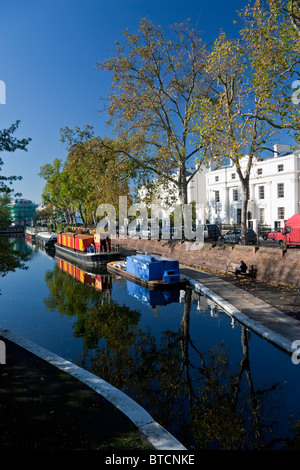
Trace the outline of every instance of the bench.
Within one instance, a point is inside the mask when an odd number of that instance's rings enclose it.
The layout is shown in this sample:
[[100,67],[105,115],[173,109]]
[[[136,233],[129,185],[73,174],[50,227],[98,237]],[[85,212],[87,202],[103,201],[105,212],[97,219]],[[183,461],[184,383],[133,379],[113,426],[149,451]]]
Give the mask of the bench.
[[[255,265],[250,265],[249,267],[248,265],[246,272],[242,273],[239,273],[239,276],[247,277],[251,277],[254,278],[256,274],[256,270],[254,266]],[[235,270],[240,268],[240,265],[236,263],[230,263],[227,267],[227,272],[235,273]]]

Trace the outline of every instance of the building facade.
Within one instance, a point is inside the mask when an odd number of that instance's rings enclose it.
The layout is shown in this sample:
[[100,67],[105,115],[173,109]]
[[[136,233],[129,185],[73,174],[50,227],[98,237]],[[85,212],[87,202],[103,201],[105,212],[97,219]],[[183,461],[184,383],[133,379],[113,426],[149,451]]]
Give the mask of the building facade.
[[[180,207],[181,211],[181,201],[179,195],[178,187],[173,182],[169,182],[164,185],[160,184],[156,187],[155,193],[151,202],[153,218],[157,220],[161,219],[163,225],[169,225],[169,217],[176,207]],[[188,184],[187,189],[187,200],[188,204],[195,203],[196,205],[196,217],[198,223],[205,223],[206,215],[206,176],[209,170],[208,168],[203,167],[198,170]],[[143,204],[147,194],[146,188],[141,188],[139,192],[140,199]],[[191,168],[186,171],[187,179],[191,176],[195,169]]]
[[[248,204],[248,220],[249,226],[257,230],[259,226],[283,227],[286,220],[293,215],[300,212],[300,151],[291,153],[290,146],[275,144],[273,156],[269,158],[255,160],[250,173],[250,192]],[[211,169],[206,175],[206,188],[207,216],[210,222],[229,224],[239,224],[241,220],[241,184],[234,164],[231,162],[219,169]],[[248,159],[246,155],[241,161],[241,168],[243,172],[246,167]]]
[[10,202],[9,206],[10,212],[10,217],[13,224],[18,225],[29,226],[33,223],[35,213],[38,206],[39,205],[35,204],[30,200],[20,198],[16,198]]

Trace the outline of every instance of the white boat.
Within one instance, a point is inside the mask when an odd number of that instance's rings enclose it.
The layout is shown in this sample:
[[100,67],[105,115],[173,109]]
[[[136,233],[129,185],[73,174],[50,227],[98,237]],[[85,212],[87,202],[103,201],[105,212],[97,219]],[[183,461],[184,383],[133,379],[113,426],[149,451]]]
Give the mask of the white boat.
[[35,241],[36,239],[36,244],[39,244],[46,248],[53,248],[55,244],[57,241],[57,234],[54,232],[39,232],[36,234]]

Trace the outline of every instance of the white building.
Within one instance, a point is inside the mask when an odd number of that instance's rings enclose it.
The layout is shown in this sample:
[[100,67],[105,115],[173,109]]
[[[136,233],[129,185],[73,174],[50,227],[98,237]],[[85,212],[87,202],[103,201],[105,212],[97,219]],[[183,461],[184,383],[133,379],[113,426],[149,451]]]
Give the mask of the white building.
[[[164,224],[168,225],[169,214],[174,210],[176,206],[181,208],[181,203],[177,186],[170,181],[164,185],[161,184],[156,187],[151,203],[153,218],[161,218]],[[199,209],[197,216],[200,223],[204,223],[206,216],[205,210],[206,206],[206,176],[209,170],[210,169],[202,167],[198,170],[188,184],[187,193],[188,205],[195,201],[196,205],[196,210]],[[140,188],[139,193],[140,199],[143,204],[147,193],[145,188]],[[186,170],[187,178],[196,170],[191,168]]]
[[[300,212],[300,150],[291,153],[290,146],[275,144],[273,157],[255,160],[250,175],[250,195],[248,203],[248,215],[249,225],[257,230],[258,225],[265,225],[273,227],[283,227],[285,221],[293,215]],[[240,223],[241,215],[241,184],[234,164],[231,162],[220,169],[211,169],[206,175],[207,216],[211,223],[216,222],[228,224]],[[246,155],[241,161],[241,169],[245,170],[248,159]]]

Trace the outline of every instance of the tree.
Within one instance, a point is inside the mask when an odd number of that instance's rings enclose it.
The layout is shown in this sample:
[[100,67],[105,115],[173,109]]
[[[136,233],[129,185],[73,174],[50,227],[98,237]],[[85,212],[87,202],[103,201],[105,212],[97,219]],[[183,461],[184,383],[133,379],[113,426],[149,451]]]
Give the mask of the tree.
[[63,170],[63,165],[62,160],[55,158],[52,164],[47,163],[40,168],[39,176],[45,180],[46,184],[43,190],[42,197],[44,203],[52,205],[56,211],[61,212],[68,223],[75,223],[75,210],[70,200],[66,186],[66,179]]
[[[160,27],[156,27],[148,20],[142,18],[137,34],[130,34],[128,30],[124,32],[126,46],[116,45],[116,56],[96,65],[99,69],[113,72],[112,83],[112,92],[109,98],[108,114],[117,136],[113,150],[135,163],[144,185],[155,178],[159,184],[167,180],[177,186],[183,208],[187,202],[187,185],[199,169],[198,166],[191,175],[187,176],[187,167],[191,165],[192,160],[197,154],[200,162],[200,151],[199,142],[194,142],[193,125],[194,116],[192,112],[195,97],[205,92],[205,85],[203,70],[206,63],[206,47],[196,31],[183,24],[174,25],[174,40],[165,37]],[[205,161],[205,154],[202,154],[202,161]]]
[[[17,121],[7,129],[0,130],[0,152],[13,152],[19,149],[22,150],[27,151],[27,146],[31,139],[24,139],[18,140],[14,135],[19,126],[20,121]],[[13,181],[22,179],[22,176],[10,176],[8,177],[4,176],[0,176],[0,194],[3,193],[9,194],[13,193],[14,189],[7,185],[12,185]],[[3,161],[0,157],[0,171],[3,164]]]
[[67,176],[70,190],[71,198],[75,206],[80,213],[83,221],[92,220],[96,223],[96,215],[97,209],[100,204],[111,204],[118,212],[119,202],[119,196],[124,195],[129,195],[129,189],[128,182],[133,173],[133,168],[132,163],[123,158],[116,152],[111,150],[115,143],[107,138],[104,145],[101,144],[105,141],[94,135],[92,126],[86,126],[86,132],[77,127],[74,132],[67,127],[62,129],[61,140],[67,143],[68,155],[64,167],[64,171]]
[[8,194],[4,193],[5,194],[0,195],[0,230],[6,228],[8,224],[9,226],[10,220],[10,211],[8,205],[10,202],[10,198]]
[[[241,33],[242,40],[246,44],[249,61],[249,68],[253,83],[265,96],[264,107],[257,118],[266,123],[275,130],[285,130],[294,141],[300,142],[300,111],[292,99],[293,95],[292,90],[293,83],[300,75],[299,69],[300,61],[300,42],[299,25],[296,20],[300,17],[300,1],[272,0],[256,0],[253,5],[249,5],[240,13],[245,23]],[[297,86],[300,87],[300,81]]]
[[[242,241],[246,242],[246,237],[250,174],[256,158],[261,158],[266,150],[272,151],[269,144],[271,138],[284,130],[298,142],[300,137],[299,109],[291,104],[291,81],[296,75],[299,62],[299,39],[288,15],[282,11],[282,0],[256,0],[253,6],[248,6],[241,14],[245,22],[239,39],[235,40],[229,39],[223,32],[215,42],[210,53],[205,70],[210,87],[209,97],[200,96],[195,106],[195,116],[202,115],[195,127],[202,140],[202,145],[206,146],[212,157],[221,162],[229,158],[235,163],[242,189],[242,212],[241,217]],[[241,163],[247,154],[246,169],[242,169]]]
[[[0,238],[0,273],[2,277],[10,271],[14,271],[18,268],[25,268],[24,261],[28,260],[28,256],[21,252],[16,250],[13,243],[1,237]],[[10,223],[9,213],[7,207],[9,200],[9,196],[14,192],[13,188],[9,186],[15,181],[21,179],[21,177],[13,176],[8,177],[4,176],[0,176],[0,229],[3,228]],[[19,121],[16,121],[16,123],[12,124],[8,129],[0,130],[0,151],[13,152],[18,149],[27,151],[27,146],[31,139],[17,139],[14,134],[19,125]],[[3,161],[0,157],[0,171],[3,164]]]
[[110,204],[118,208],[118,197],[129,193],[128,181],[132,173],[132,164],[121,158],[117,152],[113,152],[108,148],[115,144],[110,140],[108,145],[102,146],[103,140],[94,135],[93,126],[86,125],[82,130],[78,126],[73,130],[66,127],[61,130],[61,141],[67,144],[68,155],[64,163],[61,159],[55,159],[53,164],[46,164],[41,167],[39,175],[47,181],[42,196],[45,203],[49,203],[63,212],[68,223],[76,221],[76,212],[80,214],[83,224],[92,223],[96,224],[96,211],[100,204]]
[[270,3],[270,5],[276,5],[279,11],[280,11],[286,15],[288,20],[290,21],[298,36],[299,34],[300,37],[300,0],[291,0],[287,2],[281,2],[283,1],[275,2],[270,2],[270,0],[266,4]]
[[[247,71],[246,50],[240,41],[227,38],[222,32],[212,48],[206,67],[207,78],[211,87],[209,98],[200,96],[197,103],[196,115],[202,115],[195,128],[205,146],[217,164],[229,158],[234,162],[242,186],[242,202],[241,223],[242,239],[246,242],[247,218],[247,208],[249,196],[249,181],[254,159],[260,154],[271,134],[266,124],[259,120],[259,115],[264,106],[265,97],[259,89],[253,85]],[[241,162],[247,153],[248,157],[246,168],[243,170]]]
[[49,224],[55,220],[56,216],[53,206],[51,204],[47,204],[46,206],[40,209],[36,210],[35,216],[35,220],[36,222]]

